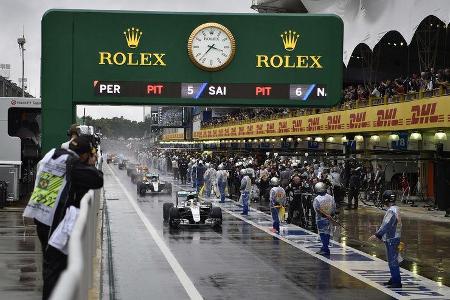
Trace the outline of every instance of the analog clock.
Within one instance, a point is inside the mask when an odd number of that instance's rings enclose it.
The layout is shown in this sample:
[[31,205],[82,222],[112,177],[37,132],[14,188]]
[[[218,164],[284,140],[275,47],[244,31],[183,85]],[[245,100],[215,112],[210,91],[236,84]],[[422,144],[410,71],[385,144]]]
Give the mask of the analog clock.
[[231,32],[223,25],[216,23],[205,23],[194,29],[189,38],[188,43],[188,53],[191,60],[197,67],[207,71],[218,71],[224,69],[232,60],[235,54],[235,40]]

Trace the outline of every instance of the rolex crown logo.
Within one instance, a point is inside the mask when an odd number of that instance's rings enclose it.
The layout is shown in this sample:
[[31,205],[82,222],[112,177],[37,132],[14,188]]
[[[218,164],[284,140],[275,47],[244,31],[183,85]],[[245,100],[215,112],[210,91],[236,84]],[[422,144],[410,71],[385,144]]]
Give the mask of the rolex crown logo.
[[124,33],[127,43],[129,48],[137,48],[139,44],[140,39],[143,33],[142,31],[141,31],[137,28],[132,27],[131,30],[129,27]]
[[295,49],[299,35],[297,32],[290,30],[289,31],[285,31],[281,36],[284,46],[285,50],[289,51],[293,51]]

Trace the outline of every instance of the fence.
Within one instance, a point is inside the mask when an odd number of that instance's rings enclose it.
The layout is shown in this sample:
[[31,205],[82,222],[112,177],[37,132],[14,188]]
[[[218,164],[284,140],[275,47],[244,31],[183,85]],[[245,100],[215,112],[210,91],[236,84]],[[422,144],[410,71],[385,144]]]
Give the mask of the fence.
[[91,190],[81,199],[79,215],[70,238],[69,245],[68,265],[66,270],[62,274],[52,294],[51,299],[58,300],[62,299],[69,300],[83,300],[88,299],[88,292],[93,283],[93,259],[96,254],[96,231],[98,219],[98,214],[100,206],[100,190]]

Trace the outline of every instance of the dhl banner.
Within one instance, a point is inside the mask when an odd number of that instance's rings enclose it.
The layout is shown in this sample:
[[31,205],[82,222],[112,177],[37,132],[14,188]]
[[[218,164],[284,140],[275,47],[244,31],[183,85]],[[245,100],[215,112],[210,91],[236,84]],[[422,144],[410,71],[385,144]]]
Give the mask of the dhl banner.
[[450,127],[450,95],[445,97],[431,98],[400,103],[349,110],[332,112],[320,114],[249,123],[245,124],[204,129],[194,132],[194,139],[210,139],[233,138],[260,137],[275,136],[300,135],[313,135],[347,133],[352,133],[386,131],[397,131],[430,128],[441,128]]
[[183,133],[178,133],[164,134],[162,138],[163,141],[167,141],[180,140],[184,140],[184,133],[182,132]]

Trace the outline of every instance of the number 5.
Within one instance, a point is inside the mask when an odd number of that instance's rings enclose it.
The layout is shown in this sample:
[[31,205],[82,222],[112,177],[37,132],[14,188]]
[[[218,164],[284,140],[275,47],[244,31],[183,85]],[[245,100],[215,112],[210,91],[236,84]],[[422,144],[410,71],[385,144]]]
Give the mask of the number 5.
[[194,89],[193,86],[188,86],[187,90],[187,94],[190,95],[192,95],[194,93]]

